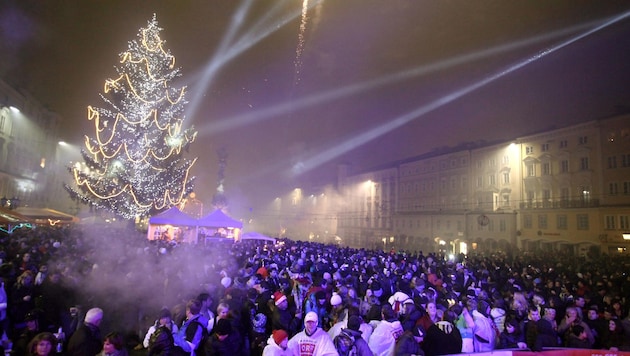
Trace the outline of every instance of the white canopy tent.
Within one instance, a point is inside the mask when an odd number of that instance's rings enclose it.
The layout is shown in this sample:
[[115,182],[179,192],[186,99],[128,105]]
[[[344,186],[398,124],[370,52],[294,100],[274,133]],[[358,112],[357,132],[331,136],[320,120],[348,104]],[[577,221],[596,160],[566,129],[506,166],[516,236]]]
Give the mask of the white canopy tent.
[[147,238],[150,240],[160,240],[193,243],[197,241],[197,219],[194,218],[180,211],[177,207],[174,206],[169,209],[161,213],[150,218],[147,233]]
[[148,240],[159,240],[194,243],[197,243],[200,235],[205,239],[212,238],[223,239],[228,238],[238,242],[240,238],[240,231],[243,225],[241,221],[231,218],[219,209],[199,219],[195,219],[174,206],[169,209],[161,213],[150,218],[148,227],[147,236]]

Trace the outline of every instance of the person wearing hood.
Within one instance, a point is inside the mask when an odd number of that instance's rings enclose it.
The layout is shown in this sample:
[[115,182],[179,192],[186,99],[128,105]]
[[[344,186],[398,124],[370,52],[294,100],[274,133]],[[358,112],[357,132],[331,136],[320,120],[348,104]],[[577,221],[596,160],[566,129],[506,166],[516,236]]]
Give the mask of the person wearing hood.
[[392,355],[396,344],[396,340],[403,334],[402,324],[396,318],[393,310],[391,304],[384,304],[381,310],[382,320],[379,322],[372,322],[376,325],[373,332],[368,341],[368,344],[371,350],[378,356]]
[[366,340],[362,336],[361,326],[363,323],[361,317],[357,315],[353,315],[348,318],[347,324],[347,328],[342,328],[341,333],[345,334],[354,340],[353,346],[355,351],[354,355],[359,356],[374,356],[374,354],[370,348]]
[[456,354],[461,352],[462,346],[462,338],[459,330],[454,324],[458,317],[458,315],[452,310],[448,310],[444,312],[442,320],[430,325],[426,332],[422,346],[422,348],[427,355],[437,355]]
[[288,335],[286,331],[281,329],[273,330],[272,334],[267,341],[267,344],[263,350],[262,356],[290,356],[291,354],[290,350],[287,349],[288,343]]
[[409,298],[403,302],[404,313],[401,319],[401,323],[404,331],[410,330],[416,325],[418,321],[423,315],[423,311],[418,309],[413,299]]
[[322,356],[327,355],[334,356],[338,356],[338,353],[329,334],[318,326],[318,315],[314,312],[308,312],[304,319],[305,329],[298,333],[289,340],[287,347],[291,354],[295,356],[303,355]]

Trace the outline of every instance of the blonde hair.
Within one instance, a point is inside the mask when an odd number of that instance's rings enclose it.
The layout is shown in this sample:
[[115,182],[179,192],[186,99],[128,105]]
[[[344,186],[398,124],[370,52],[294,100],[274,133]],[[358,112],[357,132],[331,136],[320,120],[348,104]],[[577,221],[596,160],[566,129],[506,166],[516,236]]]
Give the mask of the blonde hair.
[[32,271],[31,270],[27,270],[20,274],[17,279],[17,283],[19,286],[23,286],[24,284],[25,279],[30,278],[32,283],[34,280],[34,275]]
[[514,292],[513,297],[512,305],[513,309],[520,311],[524,311],[527,312],[529,307],[528,308],[528,304],[527,300],[522,292]]

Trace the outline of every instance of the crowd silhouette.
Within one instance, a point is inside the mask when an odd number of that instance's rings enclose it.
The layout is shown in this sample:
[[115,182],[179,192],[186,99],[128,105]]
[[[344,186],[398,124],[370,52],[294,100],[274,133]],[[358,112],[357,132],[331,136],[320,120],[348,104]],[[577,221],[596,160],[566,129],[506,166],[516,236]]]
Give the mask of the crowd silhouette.
[[0,310],[1,346],[13,355],[130,355],[303,355],[306,348],[310,355],[436,355],[504,349],[537,351],[557,347],[630,351],[630,320],[628,309],[630,258],[627,254],[577,256],[557,251],[498,251],[493,253],[458,255],[451,259],[429,251],[378,251],[280,238],[276,244],[265,241],[222,242],[196,245],[147,240],[143,233],[107,225],[80,225],[58,228],[19,229],[1,237],[0,264]]

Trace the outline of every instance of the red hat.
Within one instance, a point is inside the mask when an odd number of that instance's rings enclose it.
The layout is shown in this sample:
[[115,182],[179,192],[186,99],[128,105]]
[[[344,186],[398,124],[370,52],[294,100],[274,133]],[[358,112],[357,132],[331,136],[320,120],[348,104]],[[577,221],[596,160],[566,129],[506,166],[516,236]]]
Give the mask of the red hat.
[[284,339],[288,338],[288,336],[287,332],[281,329],[277,330],[275,330],[272,332],[272,336],[276,344],[279,345]]
[[274,302],[276,306],[287,300],[286,296],[281,292],[277,291],[279,292],[275,292],[273,296],[274,300]]
[[308,278],[304,277],[301,277],[296,279],[296,281],[300,284],[304,286],[306,286],[310,285],[311,281]]
[[268,276],[268,272],[266,268],[264,267],[260,267],[256,272],[256,274],[258,274],[262,276],[263,278],[267,278]]

